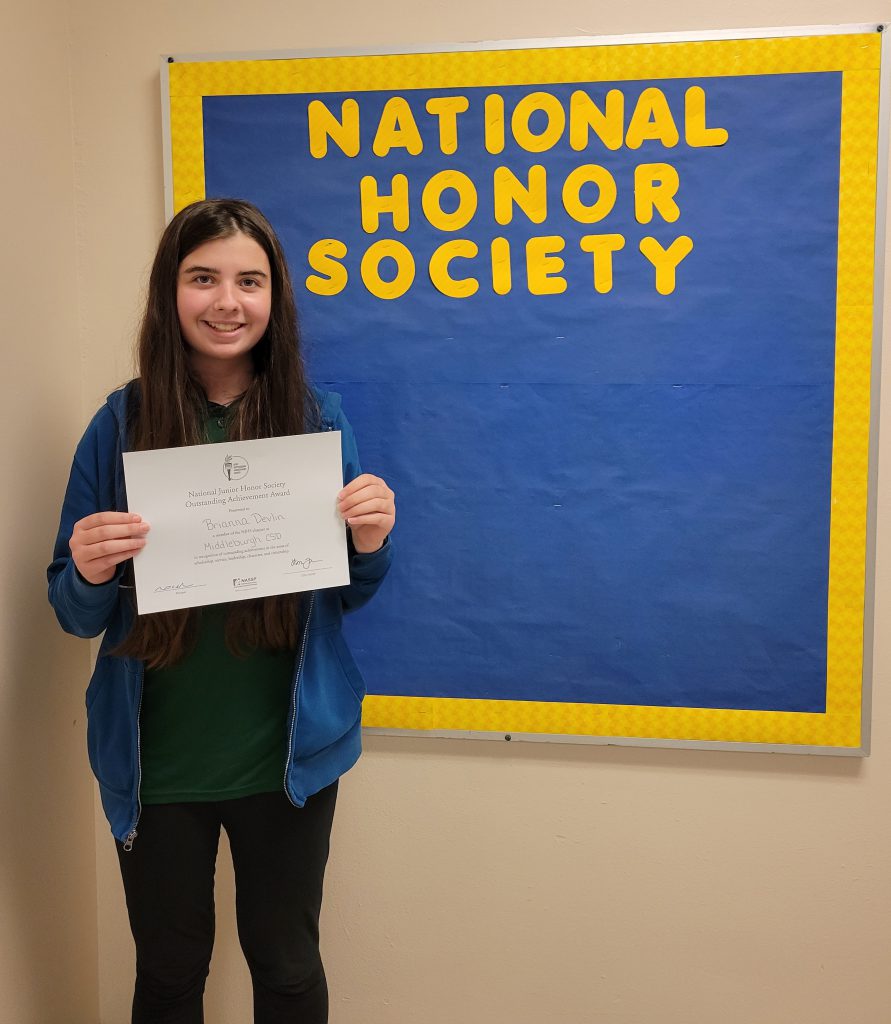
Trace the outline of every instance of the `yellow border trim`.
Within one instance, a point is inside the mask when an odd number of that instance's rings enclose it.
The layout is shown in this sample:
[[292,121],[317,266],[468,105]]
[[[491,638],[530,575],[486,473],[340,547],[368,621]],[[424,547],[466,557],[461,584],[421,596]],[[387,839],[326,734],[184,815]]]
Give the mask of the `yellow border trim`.
[[435,53],[232,61],[177,62],[169,66],[171,152],[175,211],[204,196],[202,104],[203,96],[454,88],[594,81],[618,81],[836,71],[842,73],[842,99],[837,296],[836,377],[833,433],[827,656],[827,709],[825,714],[386,696],[368,695],[362,720],[366,726],[408,730],[505,732],[858,748],[861,743],[861,718],[872,332],[880,35],[871,33],[768,38]]

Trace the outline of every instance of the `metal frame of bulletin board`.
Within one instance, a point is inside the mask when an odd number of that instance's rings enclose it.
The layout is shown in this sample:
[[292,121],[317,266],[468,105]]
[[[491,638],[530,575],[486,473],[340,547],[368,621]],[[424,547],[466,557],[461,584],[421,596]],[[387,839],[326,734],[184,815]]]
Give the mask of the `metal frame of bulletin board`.
[[281,234],[291,267],[312,378],[342,393],[368,467],[388,477],[400,495],[399,556],[388,584],[347,630],[368,684],[362,723],[377,733],[861,755],[868,753],[874,589],[875,502],[887,149],[888,75],[883,24],[621,37],[500,41],[406,51],[300,52],[164,56],[161,75],[168,214],[209,195],[236,195],[257,202]]

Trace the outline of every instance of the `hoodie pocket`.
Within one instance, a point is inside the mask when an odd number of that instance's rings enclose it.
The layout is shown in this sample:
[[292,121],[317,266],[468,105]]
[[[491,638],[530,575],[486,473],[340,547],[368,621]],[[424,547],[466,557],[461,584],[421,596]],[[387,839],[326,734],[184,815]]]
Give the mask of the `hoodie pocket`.
[[365,684],[340,631],[311,635],[302,673],[299,694],[295,755],[302,758],[309,757],[329,746],[354,728],[361,715],[361,705],[365,692]]
[[97,673],[88,690],[87,741],[90,764],[98,780],[106,787],[122,794],[128,794],[135,788],[135,746],[134,711],[129,674],[122,672],[118,674]]

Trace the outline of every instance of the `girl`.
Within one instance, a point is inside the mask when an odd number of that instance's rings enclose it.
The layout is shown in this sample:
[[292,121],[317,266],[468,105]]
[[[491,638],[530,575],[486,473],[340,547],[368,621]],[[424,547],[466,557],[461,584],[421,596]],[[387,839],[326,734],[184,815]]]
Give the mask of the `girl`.
[[[355,763],[360,751],[360,715],[364,684],[340,632],[342,613],[360,607],[375,593],[389,567],[394,495],[383,480],[360,472],[353,435],[336,394],[313,390],[304,378],[291,284],[282,248],[270,224],[251,203],[208,199],[185,208],[167,226],[155,257],[138,345],[138,378],[112,395],[93,419],[76,450],[49,576],[49,598],[64,629],[79,636],[105,635],[87,693],[89,754],[118,851],[137,959],[133,1023],[195,1024],[203,1020],[202,1001],[214,935],[213,876],[220,828],[228,833],[235,873],[238,932],[252,978],[255,1024],[323,1024],[327,1019],[327,988],[318,948],[318,918],[338,777]],[[350,584],[344,588],[139,616],[134,611],[131,559],[150,541],[150,525],[127,507],[120,452],[335,429],[341,431],[345,487],[336,498],[348,528]]]

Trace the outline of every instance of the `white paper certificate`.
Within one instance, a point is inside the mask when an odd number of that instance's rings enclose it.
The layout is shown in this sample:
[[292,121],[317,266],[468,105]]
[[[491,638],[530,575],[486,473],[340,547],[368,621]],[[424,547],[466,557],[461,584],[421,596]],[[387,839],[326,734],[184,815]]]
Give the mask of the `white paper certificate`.
[[343,485],[340,431],[125,453],[123,457],[129,509],[151,524],[145,547],[133,560],[139,614],[344,585],[350,582],[345,527],[336,510],[336,498]]

